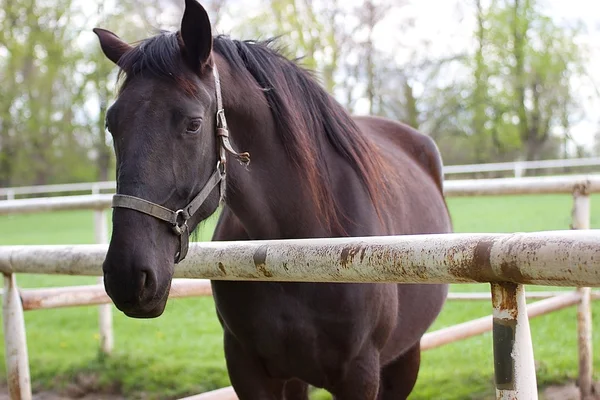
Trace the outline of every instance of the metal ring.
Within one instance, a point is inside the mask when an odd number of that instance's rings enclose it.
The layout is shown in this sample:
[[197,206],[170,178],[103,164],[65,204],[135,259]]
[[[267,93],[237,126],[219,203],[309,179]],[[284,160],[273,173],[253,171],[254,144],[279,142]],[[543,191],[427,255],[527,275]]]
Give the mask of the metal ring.
[[217,162],[216,169],[221,173],[219,174],[224,175],[226,171],[225,172],[226,167],[226,163],[224,161],[218,160]]
[[227,128],[227,123],[225,117],[224,109],[221,109],[217,111],[216,115],[217,123],[217,127]]
[[[182,227],[186,226],[187,228],[187,218],[185,218],[185,211],[182,209],[178,209],[175,213],[175,223],[173,224],[173,228],[174,232],[178,235],[182,235],[183,231]],[[181,216],[183,221],[183,223],[179,224],[178,220],[180,215]]]

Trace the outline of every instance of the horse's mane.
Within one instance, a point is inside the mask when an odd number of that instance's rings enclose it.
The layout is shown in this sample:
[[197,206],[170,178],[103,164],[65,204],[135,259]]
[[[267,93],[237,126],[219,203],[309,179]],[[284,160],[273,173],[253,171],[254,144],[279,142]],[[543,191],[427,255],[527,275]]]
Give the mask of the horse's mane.
[[[339,217],[344,216],[335,199],[333,191],[333,182],[328,165],[331,161],[326,152],[330,145],[340,156],[350,164],[363,182],[378,213],[386,194],[385,173],[388,169],[375,146],[365,137],[346,110],[322,88],[310,72],[284,56],[273,46],[274,40],[256,41],[239,41],[220,35],[214,38],[213,49],[225,59],[234,71],[248,71],[262,89],[270,107],[278,134],[290,159],[304,176],[303,180],[326,226],[336,225],[339,231],[344,232]],[[172,79],[183,88],[190,89],[191,82],[184,80],[189,73],[181,55],[178,34],[164,32],[145,40],[121,57],[119,64],[126,77],[122,87],[126,86],[130,77],[145,71],[163,78]]]

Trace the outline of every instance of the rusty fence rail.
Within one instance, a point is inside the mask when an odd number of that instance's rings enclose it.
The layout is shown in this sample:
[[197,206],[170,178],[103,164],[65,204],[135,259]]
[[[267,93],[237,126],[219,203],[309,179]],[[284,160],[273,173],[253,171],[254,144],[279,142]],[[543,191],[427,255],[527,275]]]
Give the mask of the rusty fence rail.
[[[524,234],[462,234],[394,237],[230,243],[235,249],[216,243],[195,243],[190,254],[198,254],[183,262],[176,276],[218,279],[237,279],[234,274],[242,272],[243,279],[267,280],[271,279],[323,281],[474,282],[492,282],[492,293],[449,293],[449,300],[492,300],[495,314],[426,334],[420,344],[426,350],[492,330],[495,343],[511,333],[497,326],[513,326],[514,359],[494,347],[497,391],[498,398],[536,398],[535,372],[529,359],[533,360],[527,319],[573,305],[578,306],[579,380],[581,399],[592,399],[591,300],[599,298],[600,294],[588,287],[598,285],[599,274],[598,231],[577,232],[562,231]],[[0,270],[5,276],[4,302],[3,306],[7,370],[11,399],[31,399],[23,310],[81,305],[100,305],[101,350],[108,353],[112,350],[112,329],[109,300],[101,284],[82,287],[18,290],[13,273],[66,273],[82,275],[98,275],[106,247],[107,230],[105,208],[110,206],[110,194],[59,198],[0,201],[0,215],[66,209],[94,209],[96,245],[66,246],[0,246]],[[590,209],[589,194],[600,191],[600,175],[461,181],[446,181],[445,196],[554,193],[573,193],[572,228],[576,230],[588,229]],[[210,295],[209,282],[196,279],[174,279],[171,297],[182,297]],[[540,284],[552,286],[579,286],[576,292],[524,292],[523,284]],[[198,400],[237,398],[230,387],[187,398]],[[289,260],[303,260],[289,276],[277,270],[275,263],[285,259],[289,270]],[[233,270],[213,267],[223,260],[229,253],[237,258]],[[524,307],[525,297],[544,299]],[[260,268],[254,263],[257,254],[265,258]],[[376,274],[367,271],[370,264],[378,266]],[[313,261],[310,270],[303,266],[308,258]],[[506,299],[515,300],[506,312]]]
[[[336,238],[194,243],[190,245],[189,258],[175,266],[174,278],[222,280],[324,282],[461,283],[511,282],[525,284],[571,287],[583,285],[600,288],[600,230],[574,230],[495,234],[447,234]],[[4,274],[22,273],[100,276],[102,264],[108,245],[53,245],[31,246],[0,246],[0,272]]]

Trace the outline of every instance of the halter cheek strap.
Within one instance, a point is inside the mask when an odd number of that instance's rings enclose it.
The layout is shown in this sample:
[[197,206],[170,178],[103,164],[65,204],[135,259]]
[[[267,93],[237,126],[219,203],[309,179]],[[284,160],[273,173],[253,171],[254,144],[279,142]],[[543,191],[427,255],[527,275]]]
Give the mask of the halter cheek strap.
[[250,161],[250,156],[248,152],[239,153],[234,150],[229,140],[229,134],[223,106],[219,74],[215,63],[213,67],[217,103],[216,122],[216,134],[219,144],[218,155],[219,159],[216,169],[204,186],[188,205],[175,211],[160,205],[138,197],[120,194],[114,194],[111,207],[129,208],[154,217],[171,224],[173,231],[179,238],[179,249],[175,256],[175,264],[179,263],[186,257],[189,247],[189,229],[187,222],[200,208],[212,192],[215,187],[219,185],[220,203],[224,202],[226,186],[226,174],[227,152],[246,166]]

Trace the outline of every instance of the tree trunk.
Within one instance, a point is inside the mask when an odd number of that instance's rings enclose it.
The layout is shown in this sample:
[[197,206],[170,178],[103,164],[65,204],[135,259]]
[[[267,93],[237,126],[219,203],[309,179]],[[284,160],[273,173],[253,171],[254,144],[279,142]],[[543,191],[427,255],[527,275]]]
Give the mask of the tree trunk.
[[487,91],[487,81],[486,66],[484,60],[483,53],[485,44],[484,11],[480,0],[475,0],[477,25],[476,38],[478,43],[475,55],[475,68],[474,75],[475,85],[473,99],[474,103],[473,105],[474,113],[472,123],[472,137],[474,142],[475,158],[476,162],[481,163],[488,161],[489,157],[486,150],[487,138],[487,134],[485,126],[487,118],[486,115]]

